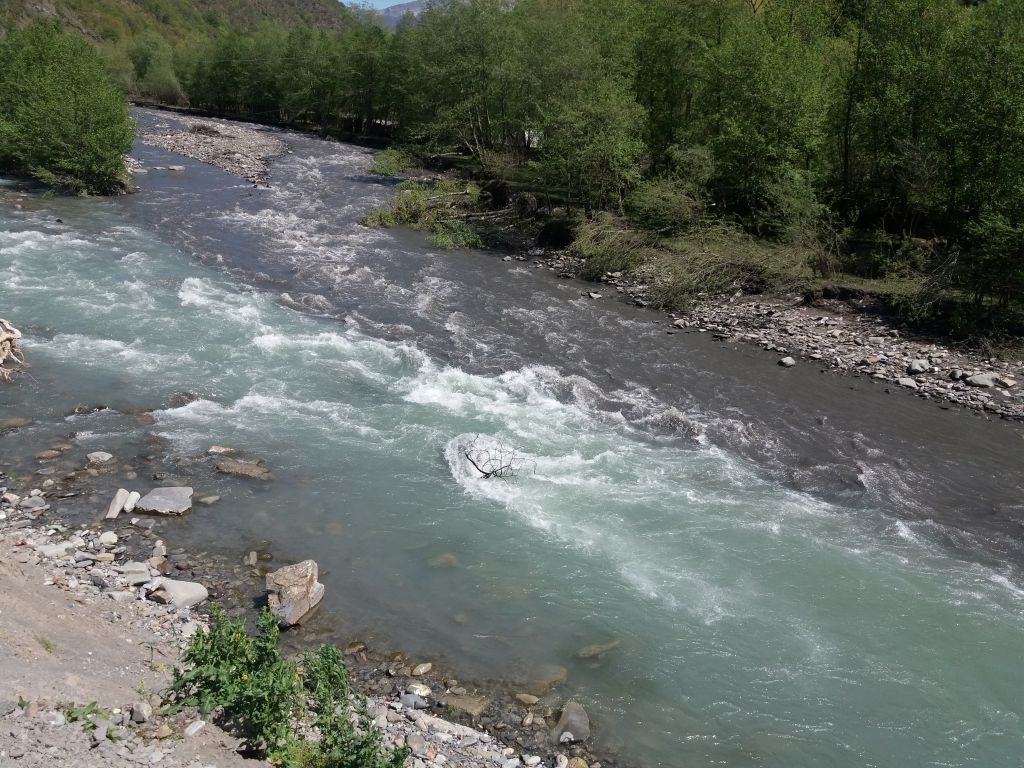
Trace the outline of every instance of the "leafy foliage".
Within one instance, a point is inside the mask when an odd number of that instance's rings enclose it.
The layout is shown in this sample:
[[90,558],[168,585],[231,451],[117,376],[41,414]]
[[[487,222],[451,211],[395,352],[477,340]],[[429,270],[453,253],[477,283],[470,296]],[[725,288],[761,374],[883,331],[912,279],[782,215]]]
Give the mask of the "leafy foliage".
[[[365,700],[351,693],[346,669],[338,649],[326,645],[305,654],[300,665],[281,657],[278,647],[279,631],[276,618],[264,609],[258,618],[256,635],[249,635],[241,621],[229,619],[219,608],[213,608],[209,632],[194,635],[183,657],[184,668],[176,668],[165,699],[171,713],[186,707],[196,707],[204,718],[218,712],[223,721],[243,734],[251,748],[265,754],[271,762],[290,768],[403,768],[408,752],[387,750],[367,711]],[[295,723],[309,708],[315,713],[319,741],[306,741],[295,735]]]
[[391,148],[379,152],[374,158],[369,169],[371,173],[383,176],[396,176],[410,169],[415,164],[413,158],[400,149]]
[[480,190],[474,185],[462,185],[450,180],[442,180],[429,189],[417,181],[408,180],[399,185],[398,192],[389,208],[373,209],[364,214],[360,221],[365,225],[385,227],[408,226],[414,229],[429,232],[435,245],[442,248],[478,247],[481,242],[479,237],[461,217],[479,200]]
[[109,193],[121,189],[127,176],[123,157],[133,144],[134,128],[124,97],[106,75],[101,59],[89,45],[77,37],[62,31],[56,23],[41,21],[14,32],[0,42],[0,170],[33,176],[49,186],[76,193]]

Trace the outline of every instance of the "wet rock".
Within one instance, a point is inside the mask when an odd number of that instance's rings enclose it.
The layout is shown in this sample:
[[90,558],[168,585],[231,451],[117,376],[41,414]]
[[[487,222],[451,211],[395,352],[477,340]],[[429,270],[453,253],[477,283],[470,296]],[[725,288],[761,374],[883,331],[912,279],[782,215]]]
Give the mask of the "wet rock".
[[411,673],[413,677],[418,677],[424,675],[428,673],[432,670],[432,663],[427,662],[418,665],[413,668]]
[[519,693],[515,695],[516,700],[527,706],[531,706],[536,704],[539,702],[539,698],[534,695],[526,693]]
[[18,429],[29,425],[33,423],[33,419],[26,417],[8,417],[0,420],[0,431],[6,431]]
[[266,467],[259,463],[234,460],[227,460],[216,464],[216,470],[221,473],[239,477],[245,477],[265,481],[271,479],[271,473]]
[[318,580],[318,567],[314,560],[307,560],[297,564],[284,567],[266,575],[266,587],[268,591],[268,604],[271,611],[278,619],[279,624],[284,627],[295,626],[322,600],[325,588]]
[[139,500],[136,505],[136,509],[142,512],[167,515],[179,515],[191,510],[193,489],[189,487],[161,487],[153,490]]
[[104,464],[111,461],[114,458],[112,454],[102,451],[98,451],[87,454],[88,461],[92,464]]
[[218,502],[222,498],[218,495],[211,495],[209,496],[205,496],[198,499],[199,503],[207,506],[212,505]]
[[589,717],[582,706],[576,702],[570,700],[563,707],[559,721],[550,733],[553,742],[561,744],[586,741],[590,736],[590,724]]
[[492,700],[488,697],[483,695],[477,695],[463,694],[459,695],[452,693],[444,696],[440,701],[443,705],[465,713],[473,717],[479,717],[490,705]]
[[57,450],[50,449],[39,452],[36,456],[36,459],[43,461],[51,460],[58,458],[61,454],[61,452]]

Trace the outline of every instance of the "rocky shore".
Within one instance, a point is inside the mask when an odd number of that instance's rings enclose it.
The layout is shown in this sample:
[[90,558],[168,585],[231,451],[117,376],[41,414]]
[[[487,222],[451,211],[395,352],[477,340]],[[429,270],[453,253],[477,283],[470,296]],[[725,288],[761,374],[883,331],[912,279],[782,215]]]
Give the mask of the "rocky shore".
[[[709,333],[723,342],[755,344],[776,355],[781,366],[792,367],[800,360],[827,372],[868,378],[943,405],[954,405],[1007,419],[1024,420],[1024,360],[1001,360],[970,348],[960,348],[940,340],[917,335],[878,315],[865,313],[844,299],[825,296],[810,302],[801,296],[787,301],[759,296],[736,296],[698,300],[688,311],[668,314],[666,326],[667,333],[690,332]],[[583,294],[594,300],[619,299],[641,307],[649,306],[650,287],[656,276],[615,273],[603,274],[597,281],[601,286]],[[579,279],[584,261],[564,251],[550,252],[537,249],[517,258],[567,279]]]
[[[162,148],[212,165],[255,184],[265,184],[269,174],[269,163],[275,157],[289,151],[285,142],[265,131],[256,130],[233,122],[176,115],[172,121],[160,123],[157,129],[142,134],[141,139],[144,143]],[[136,164],[131,170],[135,173],[146,172],[144,168]],[[179,166],[166,166],[170,170],[184,170]]]
[[[170,545],[175,523],[193,504],[192,487],[148,485],[132,465],[104,450],[78,457],[74,444],[59,440],[34,458],[42,474],[0,477],[0,643],[10,651],[0,665],[0,719],[0,761],[29,766],[171,765],[198,768],[208,765],[240,765],[239,740],[191,712],[172,717],[162,714],[160,694],[190,637],[207,628],[206,610],[214,599],[238,616],[246,614],[263,593],[284,627],[295,626],[285,637],[294,649],[304,646],[305,621],[323,595],[312,560],[270,570],[260,551],[239,552],[233,563]],[[581,705],[560,699],[554,690],[566,680],[564,669],[539,670],[535,681],[518,685],[472,686],[430,662],[409,660],[403,653],[377,651],[355,641],[344,649],[354,687],[367,694],[370,711],[387,744],[410,748],[409,768],[552,766],[556,768],[602,768],[584,744],[590,737],[590,721]],[[248,470],[263,464],[215,445],[207,457],[218,472],[239,478],[238,482],[265,482]],[[141,489],[120,489],[104,502],[97,486],[109,485],[112,479]],[[10,419],[0,425],[9,435],[29,422]],[[216,504],[217,497],[201,496],[194,503]],[[149,466],[150,477],[171,477]]]

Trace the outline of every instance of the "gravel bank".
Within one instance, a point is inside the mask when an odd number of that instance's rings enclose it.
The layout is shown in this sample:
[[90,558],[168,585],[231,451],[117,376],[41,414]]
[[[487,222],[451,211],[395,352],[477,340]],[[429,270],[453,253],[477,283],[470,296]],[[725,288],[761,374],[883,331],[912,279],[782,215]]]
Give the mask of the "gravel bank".
[[[822,306],[806,304],[802,299],[786,301],[740,296],[700,300],[685,312],[668,314],[667,333],[690,332],[710,333],[725,343],[753,343],[779,356],[780,365],[796,364],[797,358],[820,367],[822,371],[868,378],[912,392],[925,399],[980,411],[1007,419],[1024,420],[1024,361],[993,359],[975,350],[960,348],[912,333],[879,316],[862,313],[843,301],[824,301]],[[618,298],[641,307],[649,306],[650,286],[643,278],[610,272],[596,281],[600,286],[584,294],[595,300]],[[578,278],[584,261],[565,252],[545,252],[540,249],[528,252],[534,268],[547,269],[563,279]]]
[[[264,130],[256,130],[234,122],[175,115],[158,125],[158,130],[144,133],[141,138],[144,143],[159,147],[212,165],[256,184],[266,184],[269,172],[269,163],[273,158],[286,152],[288,148],[285,142]],[[137,173],[141,170],[137,167],[132,170]]]

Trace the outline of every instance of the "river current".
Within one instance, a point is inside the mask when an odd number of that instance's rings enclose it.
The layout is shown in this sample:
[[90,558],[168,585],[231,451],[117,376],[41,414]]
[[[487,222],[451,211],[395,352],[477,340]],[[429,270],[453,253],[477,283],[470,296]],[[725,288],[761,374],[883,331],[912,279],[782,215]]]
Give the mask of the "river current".
[[[598,723],[598,740],[636,765],[807,768],[814,766],[1019,766],[1024,749],[1024,445],[1021,427],[939,407],[865,381],[822,375],[809,364],[783,371],[762,351],[719,343],[699,334],[666,335],[664,317],[615,302],[583,298],[584,285],[486,253],[437,252],[416,233],[372,230],[357,224],[360,212],[389,199],[392,182],[367,175],[369,150],[283,133],[293,152],[274,161],[269,188],[257,189],[213,168],[138,144],[134,153],[146,167],[182,163],[186,172],[149,170],[139,194],[100,202],[32,194],[14,210],[10,185],[0,188],[0,276],[0,313],[23,329],[33,368],[13,386],[0,387],[1,415],[32,415],[36,425],[0,438],[0,464],[22,454],[58,426],[86,450],[133,451],[154,434],[179,457],[196,456],[217,442],[265,457],[276,478],[265,487],[203,476],[195,484],[224,498],[183,520],[181,536],[242,551],[244,543],[267,538],[282,556],[317,559],[340,639],[375,639],[451,665],[470,678],[525,677],[545,663],[568,668],[568,687]],[[478,479],[457,448],[470,439],[508,446],[526,461],[514,481]],[[598,659],[575,658],[584,645],[615,642],[619,645]],[[79,401],[113,406],[97,413],[64,416]],[[134,407],[157,408],[153,425],[123,416]],[[187,390],[201,397],[182,408],[165,407],[172,395]],[[139,112],[144,128],[173,122],[167,114]]]

